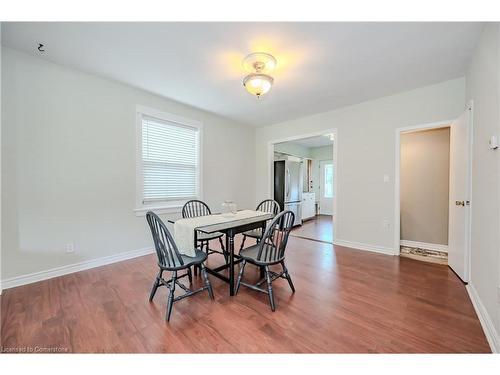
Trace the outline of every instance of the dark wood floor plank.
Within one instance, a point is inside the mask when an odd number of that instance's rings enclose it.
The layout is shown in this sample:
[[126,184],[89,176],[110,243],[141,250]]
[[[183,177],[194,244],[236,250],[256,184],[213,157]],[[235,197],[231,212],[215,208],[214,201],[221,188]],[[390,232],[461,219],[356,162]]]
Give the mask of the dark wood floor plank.
[[[425,263],[409,259],[370,253],[292,237],[287,250],[288,266],[297,290],[293,295],[284,279],[275,282],[276,312],[271,312],[266,295],[242,287],[237,297],[229,297],[226,283],[212,277],[216,300],[212,301],[203,293],[176,303],[170,323],[165,323],[166,288],[159,289],[153,303],[148,302],[149,292],[156,273],[156,260],[154,254],[4,291],[1,300],[1,343],[4,348],[34,346],[66,348],[69,352],[98,352],[248,353],[319,353],[384,352],[389,353],[486,352],[490,350],[464,286],[447,266]],[[255,267],[248,266],[245,276],[249,281],[256,281],[260,275]],[[211,267],[221,262],[222,258],[216,255],[210,258]],[[194,282],[195,286],[202,286],[199,276]]]
[[331,243],[333,243],[333,217],[330,215],[318,215],[310,219],[303,221],[302,225],[296,227],[292,230],[291,235],[293,236]]

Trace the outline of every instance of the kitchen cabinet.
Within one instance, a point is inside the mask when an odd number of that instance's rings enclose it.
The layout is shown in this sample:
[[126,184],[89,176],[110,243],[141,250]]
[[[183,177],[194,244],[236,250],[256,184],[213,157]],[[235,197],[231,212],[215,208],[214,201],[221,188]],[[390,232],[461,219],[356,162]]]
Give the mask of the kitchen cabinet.
[[315,210],[315,193],[313,192],[303,192],[302,195],[302,220],[306,220],[314,217],[316,213]]

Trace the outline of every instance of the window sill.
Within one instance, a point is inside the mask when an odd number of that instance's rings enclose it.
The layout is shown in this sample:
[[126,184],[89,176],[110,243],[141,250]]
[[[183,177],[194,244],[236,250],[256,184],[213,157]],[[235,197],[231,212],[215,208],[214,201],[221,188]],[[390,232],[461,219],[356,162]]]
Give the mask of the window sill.
[[183,205],[179,205],[157,206],[145,207],[134,209],[134,212],[136,216],[145,216],[148,211],[152,211],[156,214],[174,214],[181,213]]

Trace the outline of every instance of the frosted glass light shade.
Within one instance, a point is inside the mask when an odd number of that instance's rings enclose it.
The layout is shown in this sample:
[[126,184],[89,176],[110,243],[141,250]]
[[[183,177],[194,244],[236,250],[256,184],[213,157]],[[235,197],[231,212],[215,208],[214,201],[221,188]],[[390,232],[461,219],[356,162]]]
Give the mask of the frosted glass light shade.
[[271,76],[264,74],[250,74],[244,78],[243,83],[244,86],[249,93],[259,97],[262,95],[267,93],[270,89],[273,83],[273,79]]

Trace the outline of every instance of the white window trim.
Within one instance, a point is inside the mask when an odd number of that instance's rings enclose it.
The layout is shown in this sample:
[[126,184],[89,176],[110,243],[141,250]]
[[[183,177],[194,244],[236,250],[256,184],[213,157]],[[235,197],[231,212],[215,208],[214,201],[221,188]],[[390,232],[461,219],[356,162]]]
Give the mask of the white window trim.
[[153,211],[158,214],[171,214],[180,213],[183,206],[186,201],[177,201],[164,204],[143,204],[143,186],[142,163],[142,116],[144,115],[166,121],[176,123],[180,125],[193,127],[198,129],[199,144],[197,186],[198,190],[197,195],[197,199],[203,200],[203,164],[202,160],[203,150],[203,125],[201,122],[140,105],[136,105],[136,202],[134,212],[136,216],[145,216],[148,211]]

